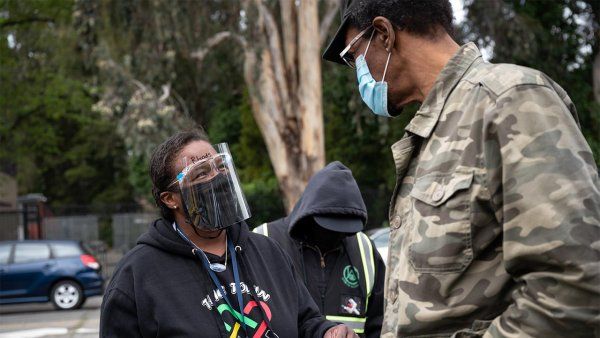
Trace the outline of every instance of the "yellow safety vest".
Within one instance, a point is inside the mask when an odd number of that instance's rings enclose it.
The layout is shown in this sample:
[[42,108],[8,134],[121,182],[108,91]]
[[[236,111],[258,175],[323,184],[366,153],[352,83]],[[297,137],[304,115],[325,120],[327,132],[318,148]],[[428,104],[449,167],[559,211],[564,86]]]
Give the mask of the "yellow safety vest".
[[[373,246],[367,235],[362,232],[358,232],[356,236],[360,253],[363,271],[363,275],[365,276],[365,282],[367,290],[364,312],[366,314],[368,306],[368,302],[374,286],[375,278],[375,267]],[[364,329],[367,317],[358,317],[325,315],[328,320],[346,325],[352,329],[358,334],[364,333]],[[268,223],[263,223],[263,224],[255,228],[253,232],[269,237]]]

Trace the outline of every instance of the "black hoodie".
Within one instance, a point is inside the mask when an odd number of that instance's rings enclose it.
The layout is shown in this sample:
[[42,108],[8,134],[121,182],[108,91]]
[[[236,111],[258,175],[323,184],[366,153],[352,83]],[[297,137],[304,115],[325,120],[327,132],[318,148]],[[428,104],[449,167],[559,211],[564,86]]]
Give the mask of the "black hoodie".
[[[119,263],[105,294],[101,309],[100,336],[105,337],[230,337],[232,331],[237,330],[240,337],[244,336],[243,330],[234,318],[234,313],[240,313],[236,296],[232,290],[231,256],[229,257],[227,271],[216,274],[223,284],[234,309],[228,306],[217,290],[201,262],[192,252],[191,246],[178,236],[171,224],[163,220],[157,220],[150,227],[149,231],[140,237],[136,246]],[[228,234],[236,248],[244,299],[247,335],[251,337],[322,337],[328,328],[336,325],[327,321],[320,314],[303,283],[296,280],[291,260],[273,240],[250,232],[246,224],[242,223],[228,228]],[[220,259],[224,264],[224,258],[208,254],[212,263]]]
[[[338,246],[327,252],[321,252],[317,246],[311,245],[304,228],[314,215],[356,216],[366,223],[367,211],[358,186],[350,170],[338,161],[331,163],[312,177],[308,183],[303,194],[288,217],[267,224],[268,236],[276,240],[291,257],[301,278],[305,281],[309,291],[322,313],[329,316],[349,316],[342,307],[351,298],[358,303],[360,312],[356,317],[367,317],[363,337],[379,337],[383,319],[383,299],[385,264],[371,241],[375,270],[374,286],[367,302],[366,287],[363,275],[361,256],[357,248],[357,235],[346,237]],[[349,268],[355,267],[359,273],[360,282],[355,284],[344,282],[344,273]],[[262,228],[254,231],[265,234]],[[363,307],[368,304],[366,314]]]

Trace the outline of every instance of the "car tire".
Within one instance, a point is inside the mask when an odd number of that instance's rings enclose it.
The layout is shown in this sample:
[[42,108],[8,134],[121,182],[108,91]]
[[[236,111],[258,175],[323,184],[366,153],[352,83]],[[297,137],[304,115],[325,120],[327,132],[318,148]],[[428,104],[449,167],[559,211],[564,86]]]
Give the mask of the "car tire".
[[71,310],[80,308],[83,304],[85,300],[84,294],[80,285],[76,282],[69,280],[63,280],[56,283],[53,287],[50,293],[50,300],[54,306],[58,310]]

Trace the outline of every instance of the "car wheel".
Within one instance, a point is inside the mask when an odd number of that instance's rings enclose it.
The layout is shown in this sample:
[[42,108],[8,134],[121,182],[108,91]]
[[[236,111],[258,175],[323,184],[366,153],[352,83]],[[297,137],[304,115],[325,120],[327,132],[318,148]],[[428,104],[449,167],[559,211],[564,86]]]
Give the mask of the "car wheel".
[[67,310],[76,309],[80,308],[84,301],[84,295],[80,286],[76,282],[67,280],[57,282],[52,289],[50,295],[50,299],[56,309],[63,310]]

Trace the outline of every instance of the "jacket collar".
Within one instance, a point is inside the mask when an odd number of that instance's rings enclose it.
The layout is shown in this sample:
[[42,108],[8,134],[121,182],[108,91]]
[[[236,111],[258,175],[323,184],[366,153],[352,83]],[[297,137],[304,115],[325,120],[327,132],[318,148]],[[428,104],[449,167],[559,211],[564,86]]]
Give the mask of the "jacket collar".
[[477,61],[481,59],[481,54],[475,43],[471,42],[462,46],[452,58],[448,62],[438,76],[431,90],[409,124],[406,128],[407,131],[425,138],[429,138],[433,130],[439,119],[441,112],[448,97],[454,88],[464,76],[469,68]]

